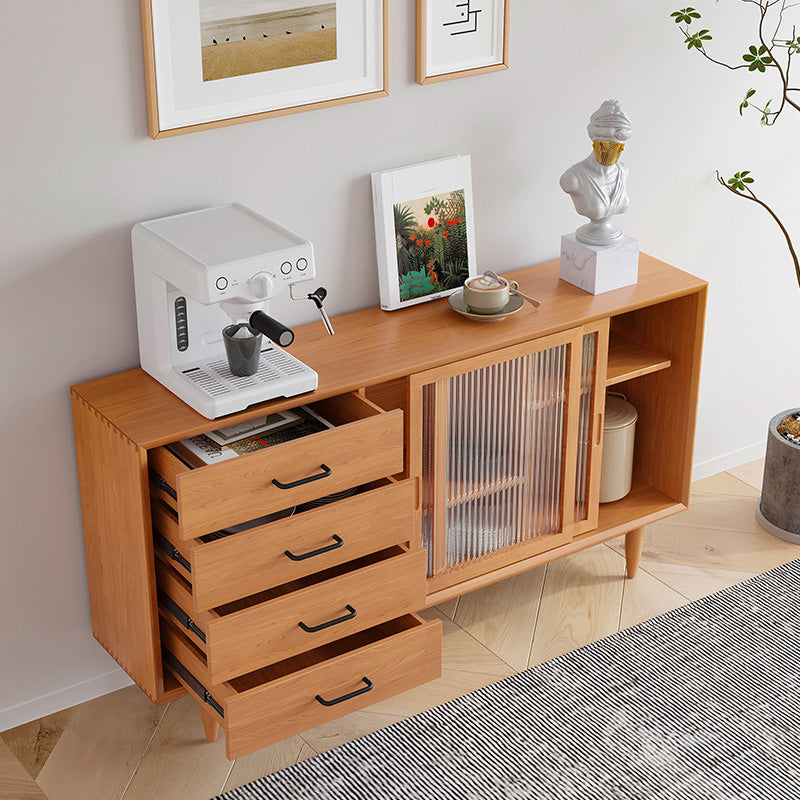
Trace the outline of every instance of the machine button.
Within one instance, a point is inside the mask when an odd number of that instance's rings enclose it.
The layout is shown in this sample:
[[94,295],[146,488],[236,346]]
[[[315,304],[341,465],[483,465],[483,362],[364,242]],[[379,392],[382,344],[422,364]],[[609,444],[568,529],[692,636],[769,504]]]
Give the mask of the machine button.
[[290,262],[286,261],[281,264],[281,272],[286,275],[290,273],[292,269],[292,265]]
[[216,281],[216,286],[218,290],[223,291],[228,287],[228,279],[224,277],[219,277]]
[[306,269],[308,265],[308,262],[306,258],[302,257],[296,262],[297,269],[302,271]]

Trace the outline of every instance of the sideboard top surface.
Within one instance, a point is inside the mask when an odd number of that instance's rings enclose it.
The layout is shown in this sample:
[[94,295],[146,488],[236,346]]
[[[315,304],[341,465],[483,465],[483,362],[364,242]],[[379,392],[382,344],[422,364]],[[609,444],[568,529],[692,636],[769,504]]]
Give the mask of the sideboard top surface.
[[[452,312],[446,298],[391,312],[374,307],[334,318],[335,336],[328,336],[320,322],[298,327],[291,353],[318,372],[318,389],[312,393],[270,401],[223,418],[225,425],[400,377],[622,313],[705,290],[706,282],[642,253],[637,284],[595,296],[559,279],[558,260],[512,272],[522,291],[541,300],[539,310],[526,303],[520,312],[502,321],[477,322]],[[137,445],[148,448],[207,430],[214,424],[188,406],[140,368],[72,386],[73,393],[91,405]]]

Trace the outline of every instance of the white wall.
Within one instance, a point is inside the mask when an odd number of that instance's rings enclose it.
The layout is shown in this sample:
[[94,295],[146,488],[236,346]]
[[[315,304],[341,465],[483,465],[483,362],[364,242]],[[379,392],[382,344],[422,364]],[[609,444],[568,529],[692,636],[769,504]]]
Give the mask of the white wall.
[[[422,87],[414,84],[414,1],[390,0],[390,98],[155,141],[148,139],[138,3],[89,0],[76,4],[44,0],[4,7],[4,41],[0,54],[5,120],[0,132],[4,197],[1,215],[0,324],[2,328],[2,558],[0,570],[0,730],[115,688],[128,680],[91,636],[68,385],[138,365],[129,232],[135,221],[233,200],[246,203],[313,239],[332,315],[378,302],[369,171],[457,153],[472,154],[478,255],[483,266],[509,271],[557,257],[560,236],[581,222],[557,185],[561,171],[590,152],[585,127],[589,115],[606,97],[619,97],[634,121],[634,137],[626,149],[632,204],[623,229],[640,240],[643,250],[711,281],[696,453],[697,476],[758,456],[772,414],[798,404],[798,372],[786,369],[785,347],[800,334],[800,295],[784,247],[767,215],[725,193],[714,181],[713,168],[764,173],[758,185],[800,234],[790,177],[796,179],[796,120],[786,120],[780,130],[762,131],[754,118],[740,120],[736,107],[752,78],[719,70],[686,52],[668,15],[677,3],[620,0],[513,1],[510,71]],[[723,7],[707,2],[717,40],[738,33]],[[291,323],[315,319],[311,305],[284,315]]]

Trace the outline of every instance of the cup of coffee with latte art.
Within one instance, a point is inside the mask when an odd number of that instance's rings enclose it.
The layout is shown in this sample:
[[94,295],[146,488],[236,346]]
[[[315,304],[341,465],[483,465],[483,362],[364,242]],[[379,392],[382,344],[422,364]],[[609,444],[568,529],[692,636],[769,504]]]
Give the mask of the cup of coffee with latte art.
[[515,281],[508,281],[500,276],[499,281],[494,275],[483,274],[466,279],[463,288],[463,299],[472,313],[489,315],[502,312],[508,303],[510,295],[516,292],[520,285]]

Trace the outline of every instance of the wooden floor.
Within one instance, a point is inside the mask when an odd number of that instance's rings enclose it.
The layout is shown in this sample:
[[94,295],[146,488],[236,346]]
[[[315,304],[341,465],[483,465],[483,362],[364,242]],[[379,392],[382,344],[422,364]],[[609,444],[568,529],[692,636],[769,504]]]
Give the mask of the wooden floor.
[[800,548],[765,534],[754,521],[764,460],[694,483],[690,510],[647,528],[640,571],[635,579],[626,581],[621,539],[596,547],[423,612],[425,617],[440,617],[444,624],[444,673],[441,679],[230,763],[224,757],[223,732],[215,744],[206,744],[195,700],[186,698],[157,709],[133,686],[0,734],[0,800],[118,800],[206,800],[215,795],[492,682],[799,557]]

